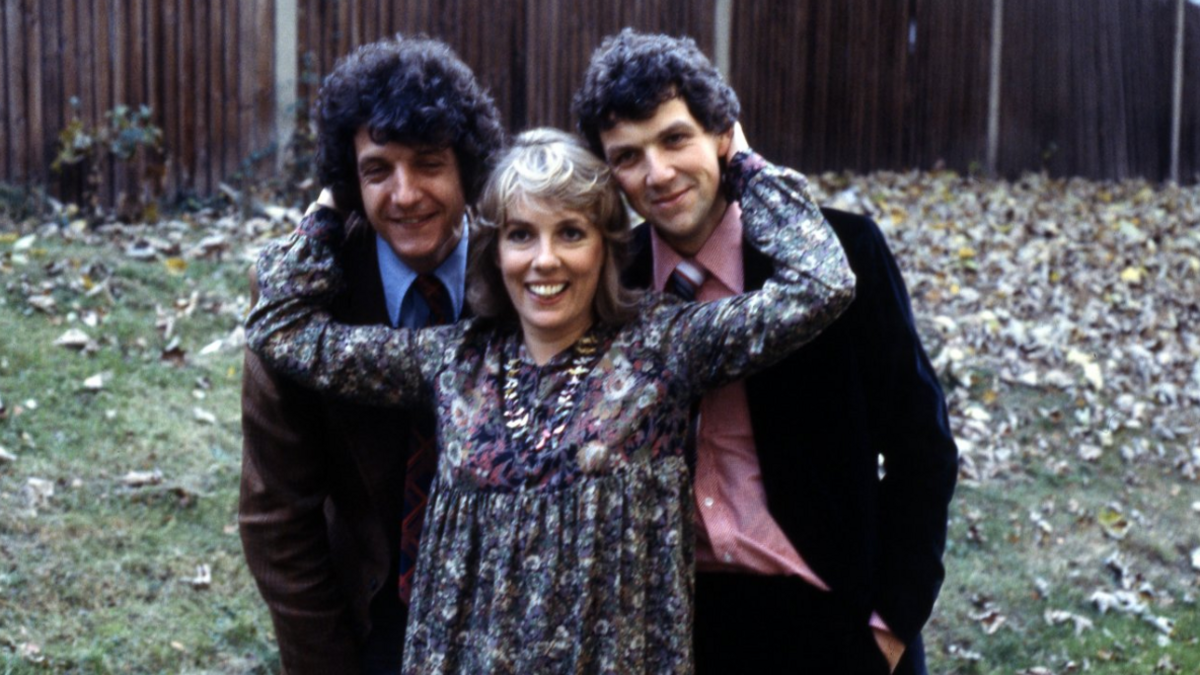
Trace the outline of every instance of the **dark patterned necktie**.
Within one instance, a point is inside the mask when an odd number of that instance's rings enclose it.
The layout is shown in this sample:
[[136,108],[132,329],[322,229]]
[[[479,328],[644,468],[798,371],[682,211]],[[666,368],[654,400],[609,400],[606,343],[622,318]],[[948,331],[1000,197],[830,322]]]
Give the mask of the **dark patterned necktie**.
[[435,326],[452,322],[453,311],[451,298],[445,286],[437,276],[431,273],[419,274],[413,283],[414,287],[424,301],[429,310],[426,326]]
[[[420,536],[428,494],[436,468],[436,432],[434,420],[427,415],[417,414],[410,428],[410,433],[403,504],[399,575],[399,597],[407,604],[411,595],[413,574],[418,553]],[[430,309],[426,326],[433,326],[447,323],[452,319],[453,311],[449,293],[440,280],[434,274],[420,274],[412,285]]]
[[[681,260],[668,278],[666,285],[666,291],[672,293],[681,298],[686,302],[694,302],[698,291],[706,279],[707,271],[697,263]],[[696,446],[699,429],[699,401],[695,401],[690,411],[688,428],[685,443],[685,460],[690,470],[694,470]]]
[[689,302],[695,301],[697,292],[706,278],[706,273],[703,268],[686,260],[682,260],[672,272],[666,285],[666,290]]

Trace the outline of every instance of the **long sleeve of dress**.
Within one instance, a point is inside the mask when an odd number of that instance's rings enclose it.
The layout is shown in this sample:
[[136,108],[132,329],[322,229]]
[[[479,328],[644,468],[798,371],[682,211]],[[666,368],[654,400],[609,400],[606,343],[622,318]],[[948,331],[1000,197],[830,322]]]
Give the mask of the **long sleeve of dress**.
[[333,322],[326,308],[343,286],[343,274],[339,263],[338,244],[343,238],[343,225],[339,216],[329,209],[319,209],[305,218],[295,233],[267,244],[256,265],[262,294],[246,320],[248,346],[270,366],[306,386],[357,401],[406,407],[420,403],[429,393],[420,366],[429,364],[431,352],[422,353],[422,346],[431,344],[416,331],[378,326],[347,326]]
[[667,322],[663,341],[690,387],[705,390],[739,379],[774,363],[807,342],[835,320],[854,298],[855,279],[838,239],[809,194],[806,179],[796,171],[770,164],[754,153],[739,153],[727,169],[727,178],[742,206],[743,235],[747,243],[771,258],[775,272],[762,289],[710,303],[689,304]]

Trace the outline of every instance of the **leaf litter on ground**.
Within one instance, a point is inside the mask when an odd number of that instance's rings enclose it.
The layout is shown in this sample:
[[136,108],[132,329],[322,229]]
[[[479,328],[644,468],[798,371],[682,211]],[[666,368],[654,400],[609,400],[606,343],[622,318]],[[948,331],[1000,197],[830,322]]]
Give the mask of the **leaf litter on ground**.
[[[965,486],[1019,478],[1031,460],[1040,460],[1056,475],[1067,476],[1077,464],[1096,466],[1155,464],[1185,481],[1197,481],[1200,469],[1200,257],[1200,187],[1154,186],[1139,180],[1110,183],[1029,174],[1015,181],[980,179],[947,172],[878,172],[859,176],[829,174],[813,177],[814,192],[821,204],[870,215],[880,224],[905,277],[921,337],[947,390],[952,426],[961,451],[960,482]],[[214,209],[183,215],[156,225],[108,223],[95,227],[50,223],[0,239],[0,280],[29,310],[54,321],[66,320],[58,346],[91,355],[104,347],[105,310],[122,294],[114,258],[73,264],[45,259],[38,249],[56,238],[112,250],[132,264],[164,266],[171,274],[189,274],[199,261],[249,266],[266,240],[292,230],[301,217],[296,209],[266,205],[250,219]],[[1028,533],[1041,546],[1052,546],[1063,530],[1061,517],[1094,530],[1101,542],[1122,548],[1144,520],[1140,513],[1115,498],[1102,505],[1024,508],[1008,526]],[[177,327],[198,311],[243,317],[248,300],[193,294],[156,307],[148,319],[164,342],[160,360],[170,367],[244,346],[242,327],[199,343],[193,353],[178,340]],[[1044,607],[1040,617],[1046,624],[1071,626],[1078,637],[1105,611],[1132,612],[1169,636],[1171,625],[1151,609],[1159,596],[1136,584],[1126,588],[1118,578],[1112,586],[1093,589],[1085,605]],[[1012,608],[990,598],[976,598],[971,616],[987,636],[1013,629]],[[971,508],[966,538],[976,548],[1003,545],[1013,534],[989,536],[985,514]],[[199,493],[129,473],[123,482],[132,490],[168,490],[187,503]],[[1181,568],[1200,571],[1200,541],[1189,535],[1174,538]],[[973,663],[983,658],[977,645],[956,640],[945,645],[946,658]],[[76,312],[72,298],[99,296],[109,303]],[[192,410],[196,423],[214,425],[219,416],[199,407]],[[1012,392],[1037,394],[1031,405],[1012,407]],[[1048,601],[1052,586],[1040,578],[1035,596]],[[36,406],[0,407],[0,420]],[[199,401],[208,387],[196,387],[192,393]],[[27,499],[45,504],[30,488]],[[1097,558],[1096,568],[1113,567]]]

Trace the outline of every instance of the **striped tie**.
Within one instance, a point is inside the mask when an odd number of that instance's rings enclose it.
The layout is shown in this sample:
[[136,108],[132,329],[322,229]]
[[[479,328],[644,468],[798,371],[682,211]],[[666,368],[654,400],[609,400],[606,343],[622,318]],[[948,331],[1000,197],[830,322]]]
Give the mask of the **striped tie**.
[[701,266],[683,259],[672,272],[666,285],[666,290],[689,302],[695,301],[697,292],[706,278],[706,272]]
[[[433,421],[425,415],[418,415],[411,425],[410,431],[402,516],[399,575],[399,597],[407,604],[411,595],[413,574],[419,548],[419,541],[428,494],[436,469],[436,430]],[[426,326],[433,326],[448,323],[452,318],[452,306],[448,290],[434,274],[422,274],[413,282],[413,287],[428,306],[429,312]]]

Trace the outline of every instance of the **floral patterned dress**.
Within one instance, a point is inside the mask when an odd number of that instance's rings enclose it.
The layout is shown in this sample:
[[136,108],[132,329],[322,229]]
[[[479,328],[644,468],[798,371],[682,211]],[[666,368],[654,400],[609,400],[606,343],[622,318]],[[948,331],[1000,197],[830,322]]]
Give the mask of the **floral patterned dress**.
[[746,241],[773,258],[777,272],[762,290],[708,304],[686,304],[656,293],[644,296],[636,318],[622,326],[596,325],[575,345],[540,367],[526,353],[519,327],[481,319],[420,331],[334,325],[323,308],[342,283],[336,255],[340,221],[322,210],[309,217],[294,234],[269,246],[258,263],[263,296],[247,321],[249,342],[270,364],[309,385],[360,400],[390,405],[435,407],[438,421],[439,461],[423,531],[404,654],[404,673],[690,673],[693,572],[693,499],[684,450],[690,407],[705,391],[770,365],[813,337],[852,301],[854,281],[839,243],[808,196],[804,177],[743,153],[732,165],[739,180]]

